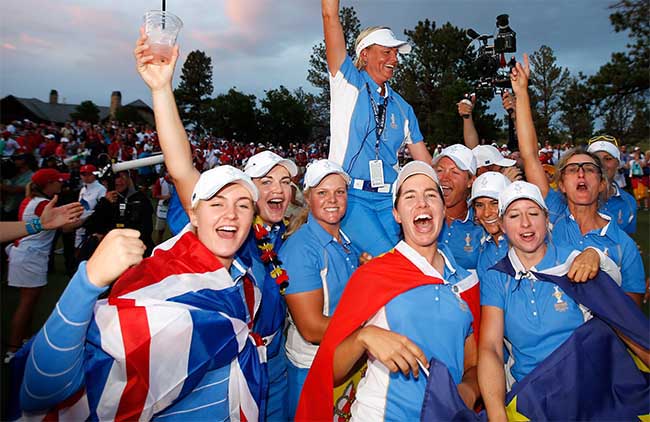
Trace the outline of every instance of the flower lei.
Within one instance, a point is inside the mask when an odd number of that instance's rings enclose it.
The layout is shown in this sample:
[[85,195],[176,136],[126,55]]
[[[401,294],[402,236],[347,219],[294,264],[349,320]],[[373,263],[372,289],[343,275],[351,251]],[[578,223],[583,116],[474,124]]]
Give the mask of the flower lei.
[[277,254],[274,250],[274,246],[270,239],[270,233],[264,226],[263,221],[260,216],[256,216],[253,222],[253,228],[257,246],[260,251],[260,257],[265,266],[270,266],[269,274],[275,281],[279,289],[280,294],[284,295],[289,283],[289,278],[285,269],[281,267],[282,262],[278,258]]

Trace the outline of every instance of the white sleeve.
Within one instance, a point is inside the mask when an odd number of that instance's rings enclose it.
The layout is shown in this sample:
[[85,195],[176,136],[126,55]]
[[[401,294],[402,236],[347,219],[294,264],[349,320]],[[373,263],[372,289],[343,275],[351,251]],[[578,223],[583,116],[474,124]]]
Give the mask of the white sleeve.
[[599,249],[592,246],[590,246],[585,249],[591,249],[595,250],[598,254],[600,258],[600,270],[606,272],[620,287],[622,283],[622,277],[620,269],[612,259]]

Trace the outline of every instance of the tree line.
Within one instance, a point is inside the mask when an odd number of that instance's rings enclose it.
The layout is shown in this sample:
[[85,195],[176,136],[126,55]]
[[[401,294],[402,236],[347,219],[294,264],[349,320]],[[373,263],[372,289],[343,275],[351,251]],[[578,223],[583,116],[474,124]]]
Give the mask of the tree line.
[[[551,46],[542,45],[531,56],[531,98],[534,109],[535,124],[541,141],[579,143],[591,137],[598,125],[600,131],[617,137],[625,143],[647,142],[650,131],[650,81],[647,73],[650,68],[650,22],[646,0],[620,0],[610,6],[610,20],[616,32],[627,32],[629,40],[626,51],[613,53],[609,62],[604,63],[595,75],[574,74],[559,64]],[[179,84],[175,91],[177,103],[184,123],[197,131],[246,142],[268,141],[280,145],[296,142],[323,140],[329,133],[329,87],[324,42],[313,47],[309,62],[307,79],[317,90],[317,94],[308,93],[301,88],[291,91],[284,86],[266,91],[262,99],[234,88],[213,98],[212,67],[211,58],[199,49],[190,53],[183,66]],[[480,76],[475,65],[477,51],[469,46],[465,30],[447,22],[441,26],[426,18],[404,34],[413,47],[412,52],[400,58],[400,66],[391,84],[413,106],[426,142],[450,144],[462,141],[462,123],[457,114],[456,104],[466,93],[473,92]],[[490,91],[479,94],[474,111],[474,121],[480,136],[491,141],[507,139],[505,122],[495,114],[487,112],[494,93]],[[362,26],[353,7],[343,7],[340,12],[349,56],[354,57],[354,42]],[[118,118],[130,118],[132,113],[118,113]]]

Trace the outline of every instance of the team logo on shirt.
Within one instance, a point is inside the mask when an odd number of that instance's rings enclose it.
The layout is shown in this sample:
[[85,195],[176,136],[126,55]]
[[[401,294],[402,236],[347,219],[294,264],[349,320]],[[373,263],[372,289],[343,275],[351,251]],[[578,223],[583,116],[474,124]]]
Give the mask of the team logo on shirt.
[[559,286],[554,286],[554,293],[551,295],[556,298],[556,302],[554,305],[556,311],[560,312],[564,312],[568,309],[568,305],[567,302],[562,299],[564,293],[560,290]]
[[469,232],[467,232],[466,235],[465,239],[466,245],[465,243],[464,250],[467,252],[471,252],[473,251],[473,247],[471,245],[471,236]]
[[390,123],[390,127],[393,129],[397,129],[398,125],[397,127],[396,119],[394,113],[391,113]]

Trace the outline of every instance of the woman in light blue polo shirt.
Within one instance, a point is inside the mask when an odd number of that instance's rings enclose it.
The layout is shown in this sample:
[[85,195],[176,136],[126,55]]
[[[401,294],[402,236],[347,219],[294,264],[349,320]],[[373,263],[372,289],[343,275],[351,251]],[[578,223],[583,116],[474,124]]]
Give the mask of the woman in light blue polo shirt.
[[517,119],[516,124],[519,145],[527,180],[540,188],[549,210],[550,221],[553,225],[553,238],[556,244],[566,244],[573,248],[581,250],[588,246],[594,246],[607,255],[618,265],[622,274],[622,288],[640,307],[645,287],[645,280],[643,264],[636,244],[610,217],[599,212],[600,204],[610,183],[599,157],[593,153],[579,148],[569,151],[559,161],[555,176],[559,192],[551,189],[545,173],[538,159],[537,142],[528,93],[528,78],[530,71],[527,59],[524,55],[524,65],[518,63],[511,77],[513,89],[517,97],[516,108]]
[[490,420],[505,420],[505,401],[506,374],[504,369],[503,349],[504,339],[508,340],[514,360],[510,373],[515,381],[520,381],[566,340],[586,319],[578,303],[571,298],[556,284],[539,280],[530,272],[542,272],[559,275],[565,274],[574,281],[583,282],[594,277],[600,267],[620,283],[620,273],[615,263],[595,248],[589,248],[581,254],[563,246],[555,245],[547,239],[549,223],[549,213],[540,191],[534,184],[517,181],[508,186],[499,196],[499,211],[500,223],[511,245],[506,258],[512,266],[516,275],[512,276],[494,269],[489,269],[481,280],[481,304],[482,308],[481,333],[479,344],[479,382]]
[[392,217],[391,188],[399,169],[397,153],[405,144],[414,159],[431,163],[431,156],[423,140],[413,108],[387,84],[398,65],[398,53],[409,53],[412,47],[406,42],[396,39],[392,31],[385,27],[371,27],[362,31],[355,43],[356,56],[354,63],[347,53],[342,25],[339,19],[339,0],[322,0],[322,11],[327,63],[329,71],[331,92],[330,123],[331,135],[329,159],[341,165],[352,179],[349,194],[349,207],[342,226],[360,250],[366,251],[375,256],[388,250],[398,241],[399,228]]
[[477,266],[477,275],[480,281],[489,269],[505,256],[508,250],[508,241],[498,221],[498,196],[511,182],[502,174],[498,172],[486,172],[477,178],[473,183],[471,192],[470,203],[474,210],[474,215],[477,222],[482,226],[486,233],[481,241]]
[[347,189],[350,178],[339,165],[328,160],[319,160],[308,166],[304,178],[304,195],[308,208],[303,216],[298,218],[304,221],[306,216],[308,220],[289,236],[280,250],[279,256],[291,278],[285,297],[290,313],[286,344],[286,352],[288,360],[288,417],[293,418],[304,382],[321,340],[348,280],[359,264],[359,254],[340,227],[347,208]]

